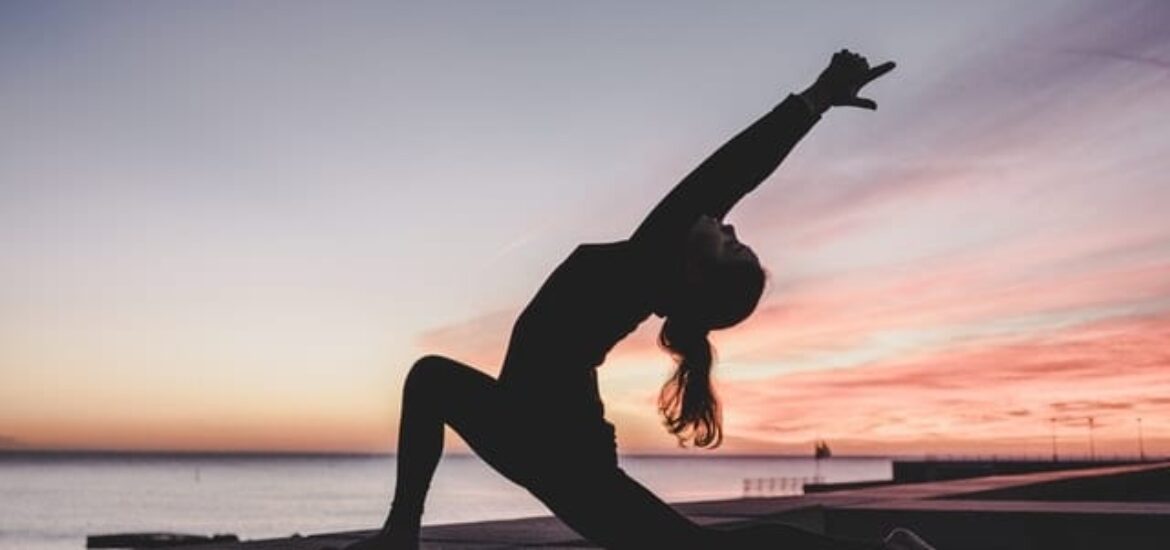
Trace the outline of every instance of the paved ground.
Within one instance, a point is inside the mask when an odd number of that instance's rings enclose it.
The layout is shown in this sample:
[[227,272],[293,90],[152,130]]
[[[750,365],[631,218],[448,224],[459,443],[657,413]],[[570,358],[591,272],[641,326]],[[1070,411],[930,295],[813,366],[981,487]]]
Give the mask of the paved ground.
[[[910,526],[944,550],[1066,550],[1108,548],[1167,550],[1170,544],[1170,463],[1162,463],[985,477],[950,481],[889,485],[793,497],[753,498],[679,504],[675,508],[695,521],[709,526],[767,522],[796,524],[815,531],[860,538],[876,538],[895,526]],[[593,548],[554,517],[430,526],[423,529],[423,548],[451,550]],[[337,550],[371,532],[350,532],[184,548],[203,550]],[[1093,499],[1105,487],[1127,487],[1140,482],[1144,494],[1157,494],[1167,498],[1149,502],[1104,502]],[[994,495],[994,499],[968,498],[982,494]]]

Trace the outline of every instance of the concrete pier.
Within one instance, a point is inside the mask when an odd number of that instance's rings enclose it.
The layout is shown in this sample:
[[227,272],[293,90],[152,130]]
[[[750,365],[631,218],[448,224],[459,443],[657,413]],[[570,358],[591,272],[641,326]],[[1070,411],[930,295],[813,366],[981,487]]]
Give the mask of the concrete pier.
[[[792,523],[814,531],[849,537],[875,539],[897,526],[910,527],[943,550],[1088,550],[1092,549],[1165,550],[1170,547],[1170,462],[1094,467],[916,483],[896,483],[790,497],[752,498],[677,504],[676,509],[701,524],[727,526],[767,522]],[[473,550],[539,548],[594,548],[553,516],[512,520],[429,526],[423,528],[423,549]],[[183,547],[201,550],[336,550],[373,532],[360,531],[278,539]]]

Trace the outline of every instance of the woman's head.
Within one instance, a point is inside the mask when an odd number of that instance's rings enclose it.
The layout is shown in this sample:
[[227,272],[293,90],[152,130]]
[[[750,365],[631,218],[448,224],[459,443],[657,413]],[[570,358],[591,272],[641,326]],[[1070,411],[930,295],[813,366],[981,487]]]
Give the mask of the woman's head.
[[732,326],[747,318],[755,309],[764,288],[765,274],[754,251],[739,241],[733,227],[703,215],[693,226],[687,241],[683,282],[678,288],[672,315],[685,318],[692,323],[711,329],[718,329]]
[[747,318],[754,310],[763,291],[765,275],[754,252],[738,241],[733,228],[708,217],[702,217],[693,227],[687,243],[685,273],[659,336],[659,344],[675,358],[677,368],[661,389],[658,404],[668,430],[683,444],[689,439],[698,447],[717,447],[722,439],[719,405],[711,384],[710,373],[714,360],[714,352],[708,340],[708,331],[732,326]]

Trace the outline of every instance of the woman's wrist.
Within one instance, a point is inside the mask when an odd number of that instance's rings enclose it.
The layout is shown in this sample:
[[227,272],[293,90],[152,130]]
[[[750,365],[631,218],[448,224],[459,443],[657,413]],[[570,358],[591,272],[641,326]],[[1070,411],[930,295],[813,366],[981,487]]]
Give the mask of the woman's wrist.
[[814,84],[803,91],[796,95],[804,101],[814,115],[819,116],[829,109],[831,105],[827,95]]

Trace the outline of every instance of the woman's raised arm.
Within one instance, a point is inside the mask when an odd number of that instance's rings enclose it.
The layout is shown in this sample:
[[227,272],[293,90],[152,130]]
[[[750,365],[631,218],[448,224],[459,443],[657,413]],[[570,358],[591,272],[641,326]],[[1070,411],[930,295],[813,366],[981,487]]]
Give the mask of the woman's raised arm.
[[833,56],[831,63],[821,74],[813,85],[799,95],[793,94],[721,147],[681,181],[651,212],[634,233],[631,240],[644,243],[678,239],[686,235],[692,225],[703,214],[721,220],[736,203],[771,175],[791,150],[829,107],[843,105],[876,109],[876,102],[856,96],[862,86],[893,69],[892,61],[870,69],[864,57],[843,50]]
[[723,145],[682,180],[669,193],[651,212],[635,232],[631,240],[642,241],[656,241],[685,235],[700,216],[705,215],[720,219],[742,198],[768,177],[819,118],[809,103],[791,94],[787,99]]

